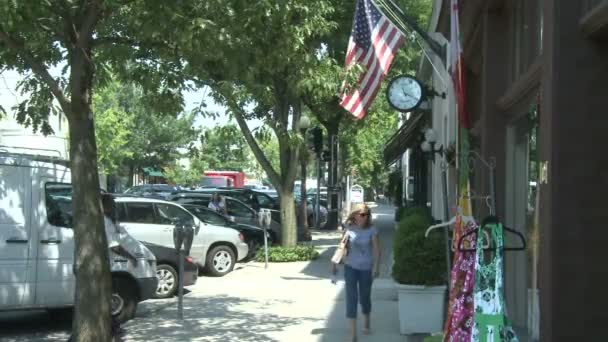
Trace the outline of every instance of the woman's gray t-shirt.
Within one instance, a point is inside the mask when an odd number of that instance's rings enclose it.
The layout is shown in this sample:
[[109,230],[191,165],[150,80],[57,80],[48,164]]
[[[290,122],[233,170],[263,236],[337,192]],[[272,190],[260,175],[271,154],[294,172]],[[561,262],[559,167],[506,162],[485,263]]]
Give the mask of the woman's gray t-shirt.
[[372,237],[378,234],[377,230],[373,225],[368,228],[362,228],[352,225],[347,227],[347,234],[349,238],[348,243],[348,255],[347,253],[345,264],[355,269],[362,270],[372,270],[373,264],[373,256]]

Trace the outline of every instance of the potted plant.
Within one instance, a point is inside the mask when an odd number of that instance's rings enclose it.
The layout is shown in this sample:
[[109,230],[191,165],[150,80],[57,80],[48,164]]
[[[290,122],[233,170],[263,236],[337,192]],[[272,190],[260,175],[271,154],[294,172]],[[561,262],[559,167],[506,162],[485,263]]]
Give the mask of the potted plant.
[[424,235],[426,230],[431,223],[431,218],[427,210],[422,208],[408,208],[402,214],[394,240],[394,261],[392,273],[393,277],[397,283],[400,326],[400,332],[404,334],[425,333],[434,333],[442,330],[447,282],[445,248],[442,234],[432,234],[426,239]]

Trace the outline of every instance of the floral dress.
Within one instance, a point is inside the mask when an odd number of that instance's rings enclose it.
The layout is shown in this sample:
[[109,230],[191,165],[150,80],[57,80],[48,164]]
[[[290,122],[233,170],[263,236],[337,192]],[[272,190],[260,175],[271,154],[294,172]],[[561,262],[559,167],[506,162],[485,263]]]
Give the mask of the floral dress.
[[[474,300],[473,295],[475,279],[475,251],[461,251],[457,248],[455,248],[453,265],[451,273],[450,295],[449,300],[447,317],[444,330],[444,342],[467,342],[471,340],[471,335],[474,318]],[[459,243],[462,236],[467,233],[477,229],[478,227],[474,220],[463,220],[462,216],[458,216],[454,236],[454,242]],[[470,234],[463,239],[462,244],[463,249],[468,249],[475,248],[476,243],[475,238],[475,234]]]
[[495,247],[494,255],[490,261],[486,263],[484,259],[483,240],[484,234],[478,234],[476,248],[477,250],[475,268],[476,272],[475,279],[474,301],[475,307],[475,319],[471,341],[490,342],[496,342],[500,341],[509,342],[517,342],[518,340],[506,315],[506,308],[504,299],[503,282],[503,249],[504,245],[503,238],[503,229],[501,223],[487,224],[483,227],[489,229],[491,238]]

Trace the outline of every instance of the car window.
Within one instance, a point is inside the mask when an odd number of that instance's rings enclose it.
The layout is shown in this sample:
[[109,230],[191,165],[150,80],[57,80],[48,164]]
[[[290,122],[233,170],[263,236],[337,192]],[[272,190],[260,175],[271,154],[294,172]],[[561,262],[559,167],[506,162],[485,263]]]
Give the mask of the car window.
[[192,215],[186,211],[177,206],[169,204],[162,203],[158,203],[155,205],[157,214],[156,218],[157,224],[174,224],[176,220],[193,226],[194,222]]
[[177,201],[175,202],[182,204],[189,204],[207,206],[210,201],[210,198],[198,197],[180,197],[174,200]]
[[251,217],[253,213],[252,213],[251,209],[239,202],[229,199],[227,201],[227,210],[228,214],[233,216],[240,217]]
[[125,203],[117,202],[115,202],[116,216],[118,222],[127,222],[127,216],[126,212]]
[[227,221],[225,218],[218,214],[208,210],[200,209],[196,209],[196,213],[198,218],[199,218],[204,222],[214,225],[224,226],[227,225]]
[[263,208],[270,208],[274,205],[274,201],[269,197],[263,194],[256,194],[256,197],[259,205]]
[[45,200],[47,215],[47,219],[50,224],[57,227],[73,228],[72,202],[72,187],[70,184],[56,183],[47,183],[45,186]]
[[126,209],[126,216],[123,222],[136,223],[143,223],[154,224],[155,222],[154,208],[152,203],[125,203]]

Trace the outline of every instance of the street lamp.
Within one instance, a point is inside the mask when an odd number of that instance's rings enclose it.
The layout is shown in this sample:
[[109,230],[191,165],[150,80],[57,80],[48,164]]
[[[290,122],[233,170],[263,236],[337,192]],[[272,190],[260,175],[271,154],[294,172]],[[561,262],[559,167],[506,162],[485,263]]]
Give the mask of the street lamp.
[[435,147],[437,143],[437,134],[432,128],[428,128],[424,134],[425,140],[421,143],[420,147],[422,151],[429,154],[434,162],[435,154],[436,153],[443,155],[444,149],[441,143],[438,148]]
[[309,118],[306,116],[302,116],[299,121],[298,126],[298,127],[300,130],[305,132],[310,126],[311,122]]
[[[307,158],[308,152],[307,148],[302,148],[301,151],[302,154],[300,158],[301,168],[301,176],[300,195],[301,199],[300,206],[300,220],[304,233],[306,241],[311,237],[309,230],[307,219],[307,193],[306,189],[307,167]],[[306,146],[307,138],[306,132],[310,128],[311,122],[309,116],[301,116],[298,123],[298,127],[302,135],[304,142],[304,146]]]

